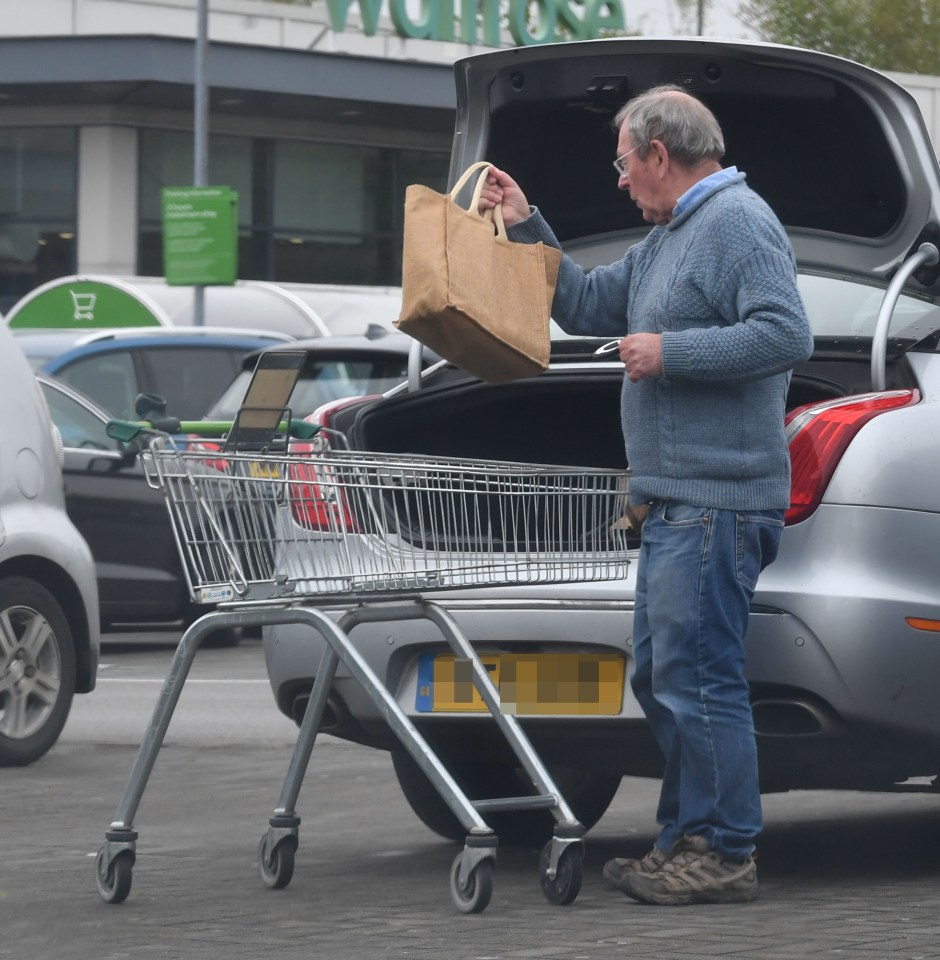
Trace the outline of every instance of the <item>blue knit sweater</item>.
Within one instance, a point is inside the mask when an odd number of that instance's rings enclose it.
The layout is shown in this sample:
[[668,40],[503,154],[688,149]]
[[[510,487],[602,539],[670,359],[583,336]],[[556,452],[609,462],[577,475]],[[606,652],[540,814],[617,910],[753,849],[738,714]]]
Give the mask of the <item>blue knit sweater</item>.
[[[668,224],[656,226],[618,262],[586,273],[566,255],[562,261],[553,306],[553,317],[568,333],[615,337],[638,332],[662,333],[663,377],[632,382],[625,376],[622,394],[622,423],[631,478],[631,500],[675,499],[689,504],[735,510],[784,509],[790,502],[790,462],[784,434],[785,399],[792,368],[812,355],[812,335],[796,285],[796,261],[787,236],[771,209],[737,175],[693,203]],[[561,247],[542,215],[535,209],[529,218],[509,229],[511,239],[526,242],[542,241]]]

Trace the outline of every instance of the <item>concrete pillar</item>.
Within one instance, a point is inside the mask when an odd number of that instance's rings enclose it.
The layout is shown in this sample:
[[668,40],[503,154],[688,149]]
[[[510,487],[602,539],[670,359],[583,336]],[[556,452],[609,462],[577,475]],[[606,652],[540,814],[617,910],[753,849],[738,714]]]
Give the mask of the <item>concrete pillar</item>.
[[138,154],[137,130],[131,127],[113,126],[86,126],[81,128],[79,142],[77,259],[77,271],[82,274],[135,275],[137,262]]

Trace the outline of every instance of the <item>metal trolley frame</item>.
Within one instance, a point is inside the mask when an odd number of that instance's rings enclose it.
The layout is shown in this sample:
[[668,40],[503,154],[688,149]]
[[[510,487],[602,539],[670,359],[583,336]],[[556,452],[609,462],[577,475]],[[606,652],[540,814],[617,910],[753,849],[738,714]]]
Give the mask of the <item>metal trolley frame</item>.
[[[136,854],[135,815],[194,657],[206,635],[224,627],[303,624],[327,641],[277,804],[259,844],[260,873],[266,886],[283,889],[292,879],[300,822],[295,806],[338,666],[342,664],[374,701],[389,726],[468,833],[450,869],[450,891],[458,910],[469,913],[484,911],[492,894],[497,838],[483,817],[491,811],[549,809],[557,824],[539,859],[540,885],[550,903],[571,904],[581,888],[584,831],[512,712],[501,708],[500,696],[481,660],[448,611],[424,595],[439,590],[624,578],[627,566],[624,521],[627,475],[622,471],[388,454],[365,454],[333,449],[323,433],[290,455],[185,449],[155,432],[142,455],[151,484],[162,490],[193,600],[217,605],[184,632],[173,658],[118,808],[96,859],[96,884],[103,900],[118,904],[128,897]],[[361,623],[426,619],[436,625],[456,658],[470,665],[473,684],[534,787],[532,795],[470,801],[350,639],[350,633]]]

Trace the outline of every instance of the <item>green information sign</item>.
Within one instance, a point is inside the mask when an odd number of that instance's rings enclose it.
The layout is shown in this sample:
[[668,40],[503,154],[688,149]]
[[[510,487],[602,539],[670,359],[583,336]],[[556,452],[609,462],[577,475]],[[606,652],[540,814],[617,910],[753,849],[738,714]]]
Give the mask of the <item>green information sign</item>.
[[164,322],[134,293],[108,282],[75,278],[67,278],[59,282],[53,282],[16,304],[7,317],[10,328],[95,329],[114,327],[159,326]]
[[186,187],[182,188],[163,188],[162,194],[164,273],[168,285],[220,285],[233,284],[237,278],[237,193],[226,187]]

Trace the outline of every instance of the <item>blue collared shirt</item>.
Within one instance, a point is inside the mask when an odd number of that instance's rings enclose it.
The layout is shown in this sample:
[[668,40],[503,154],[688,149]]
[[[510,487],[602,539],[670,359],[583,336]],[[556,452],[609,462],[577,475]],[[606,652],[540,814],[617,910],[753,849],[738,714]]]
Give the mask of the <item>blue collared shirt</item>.
[[673,217],[676,218],[694,203],[710,193],[727,181],[738,175],[736,166],[732,166],[723,169],[704,178],[696,183],[679,198],[673,211]]

